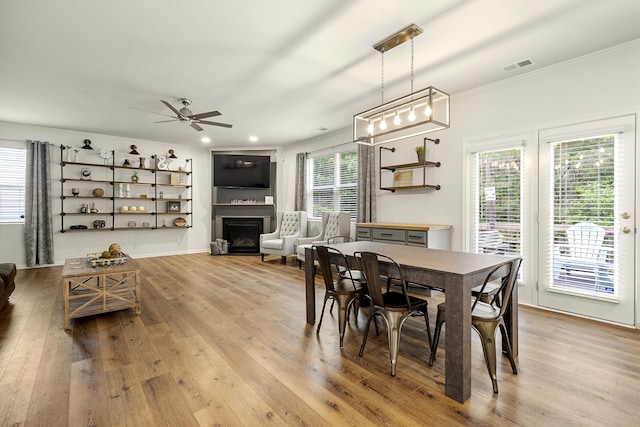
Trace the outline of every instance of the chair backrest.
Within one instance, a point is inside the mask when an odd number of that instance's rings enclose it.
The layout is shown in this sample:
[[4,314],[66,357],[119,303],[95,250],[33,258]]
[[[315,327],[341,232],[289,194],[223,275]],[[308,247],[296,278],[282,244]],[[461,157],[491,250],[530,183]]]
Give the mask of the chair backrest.
[[[335,211],[333,212],[329,212],[323,215],[324,228],[323,233],[323,240],[326,240],[331,237],[336,236],[344,235],[348,235],[350,231],[350,214],[347,212],[341,212]],[[324,217],[326,214],[326,223]]]
[[494,274],[502,269],[506,269],[506,272],[502,275],[500,288],[498,292],[504,296],[500,308],[500,316],[504,315],[509,304],[514,286],[516,285],[518,273],[522,262],[522,257],[514,261],[507,261],[498,265],[491,270],[485,279],[480,291],[476,295],[476,297],[472,305],[472,311],[481,299],[484,292],[485,288],[490,281],[495,280]]
[[[336,277],[334,280],[334,272],[338,272],[338,266],[342,266],[341,262],[347,265],[347,257],[339,250],[322,245],[314,245],[313,248],[316,253],[326,289],[329,291],[335,291],[335,280],[351,280],[354,290],[356,289],[355,281],[350,277]],[[337,261],[338,259],[340,262],[330,260],[333,255]]]
[[291,211],[287,212],[281,212],[281,220],[278,228],[280,232],[281,237],[294,235],[303,230],[306,235],[306,212],[298,211]]
[[402,291],[407,303],[407,307],[411,308],[411,304],[408,295],[407,286],[400,268],[399,264],[388,256],[372,252],[357,252],[354,254],[360,265],[366,279],[369,293],[374,304],[380,306],[384,306],[384,300],[382,290],[379,265],[380,261],[387,263],[393,271],[388,272],[390,276],[399,278],[402,286]]
[[573,258],[577,258],[596,261],[600,259],[602,252],[603,241],[606,233],[604,229],[592,223],[582,222],[573,225],[567,229],[566,233],[570,256]]

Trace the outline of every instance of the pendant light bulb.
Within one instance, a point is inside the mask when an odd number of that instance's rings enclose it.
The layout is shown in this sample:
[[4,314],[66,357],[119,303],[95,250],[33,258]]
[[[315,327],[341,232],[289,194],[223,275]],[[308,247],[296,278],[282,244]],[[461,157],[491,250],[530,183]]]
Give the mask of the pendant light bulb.
[[381,130],[385,130],[387,127],[386,121],[383,115],[382,118],[382,119],[379,126]]
[[413,105],[412,105],[410,109],[409,115],[408,116],[408,120],[412,122],[415,121],[416,117]]
[[432,110],[429,104],[427,103],[424,111],[425,115],[425,116],[430,117],[432,113]]
[[399,110],[396,110],[393,122],[393,124],[397,126],[400,125],[401,121],[398,111]]
[[373,134],[374,128],[373,124],[371,120],[369,120],[369,123],[367,127],[367,132],[371,135]]

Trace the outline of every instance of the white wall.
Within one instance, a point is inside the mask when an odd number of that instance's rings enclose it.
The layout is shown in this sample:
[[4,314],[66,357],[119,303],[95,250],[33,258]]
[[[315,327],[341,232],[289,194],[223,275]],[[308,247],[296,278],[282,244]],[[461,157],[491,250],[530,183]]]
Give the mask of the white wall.
[[[0,122],[0,145],[4,143],[2,139],[25,141],[29,139],[47,141],[55,145],[52,149],[52,175],[54,243],[54,253],[57,264],[62,264],[66,258],[85,256],[89,252],[103,251],[112,243],[119,242],[124,251],[135,258],[209,251],[210,229],[210,161],[209,148],[195,149],[183,146],[172,146],[163,143],[67,130]],[[175,149],[178,164],[184,164],[185,159],[191,158],[193,163],[193,203],[193,228],[158,230],[128,230],[89,232],[73,232],[61,233],[60,210],[60,144],[80,148],[84,139],[90,139],[95,150],[79,150],[80,162],[102,164],[102,160],[98,155],[99,150],[104,148],[116,150],[117,164],[121,164],[126,156],[137,160],[138,156],[129,156],[130,145],[136,145],[142,156],[150,158],[152,154],[166,154],[169,149]],[[20,268],[25,266],[24,233],[24,224],[0,224],[0,261],[16,263]]]

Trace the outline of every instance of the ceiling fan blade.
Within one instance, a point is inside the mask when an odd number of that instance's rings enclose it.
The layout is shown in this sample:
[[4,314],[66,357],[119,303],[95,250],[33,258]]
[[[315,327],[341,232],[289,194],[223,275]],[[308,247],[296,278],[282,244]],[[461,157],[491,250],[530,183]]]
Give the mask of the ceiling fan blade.
[[194,129],[198,131],[203,131],[204,129],[196,124],[197,123],[192,122],[191,124],[190,122],[190,126]]
[[154,123],[163,123],[170,122],[179,121],[178,119],[174,118],[170,120],[155,121]]
[[175,117],[170,115],[156,112],[142,109],[134,107],[129,107],[129,108],[144,112],[149,113],[156,114],[168,117]]
[[230,128],[233,126],[230,124],[228,124],[216,122],[207,121],[203,120],[199,120],[198,123],[203,124],[218,126],[223,127]]
[[160,101],[167,106],[170,109],[180,118],[184,117],[183,116],[180,112],[169,103],[163,100]]
[[198,120],[210,117],[218,116],[222,114],[218,111],[211,111],[209,112],[192,115],[189,117],[192,119]]

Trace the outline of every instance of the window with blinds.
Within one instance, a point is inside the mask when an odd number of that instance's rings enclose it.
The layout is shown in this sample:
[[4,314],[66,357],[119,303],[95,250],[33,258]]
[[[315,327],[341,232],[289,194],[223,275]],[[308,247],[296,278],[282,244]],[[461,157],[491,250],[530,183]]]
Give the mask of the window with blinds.
[[308,218],[321,218],[323,212],[338,211],[350,212],[352,221],[356,219],[357,197],[357,150],[317,156],[310,156],[308,162],[308,199],[307,203],[308,209]]
[[0,222],[23,222],[24,220],[26,161],[26,150],[18,148],[10,148],[0,147]]
[[522,148],[516,148],[506,149],[486,151],[475,153],[473,159],[475,164],[472,184],[474,203],[474,211],[475,223],[472,227],[473,239],[473,251],[481,253],[505,255],[521,253],[522,239],[521,202],[522,180]]
[[552,143],[553,169],[553,268],[553,287],[586,292],[614,294],[613,268],[614,258],[614,158],[615,135],[596,137]]

